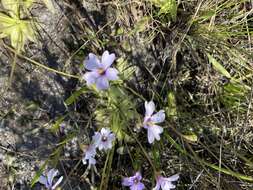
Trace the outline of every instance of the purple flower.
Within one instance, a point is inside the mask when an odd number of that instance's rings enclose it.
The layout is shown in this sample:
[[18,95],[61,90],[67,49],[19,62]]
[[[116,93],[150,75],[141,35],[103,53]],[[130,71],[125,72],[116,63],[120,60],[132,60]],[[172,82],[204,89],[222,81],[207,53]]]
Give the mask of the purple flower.
[[63,179],[63,176],[60,177],[54,185],[53,186],[53,181],[54,177],[58,175],[58,170],[54,169],[52,169],[45,175],[41,175],[39,179],[39,182],[44,185],[45,185],[45,187],[49,190],[53,190],[60,184]]
[[93,144],[90,144],[87,148],[85,152],[85,154],[82,160],[83,164],[86,165],[87,163],[87,159],[89,163],[88,167],[92,166],[90,165],[95,165],[96,163],[95,157],[96,153],[96,148],[95,144],[91,143]]
[[163,128],[155,124],[163,122],[165,119],[165,115],[164,110],[161,110],[155,114],[152,113],[155,111],[155,105],[153,101],[149,101],[151,102],[145,102],[145,109],[146,111],[144,120],[143,125],[146,130],[147,128],[148,134],[148,141],[150,144],[154,142],[155,139],[159,141],[160,139],[160,135],[163,131]]
[[159,175],[156,179],[156,185],[153,190],[160,190],[160,187],[163,190],[170,190],[175,188],[176,186],[172,184],[172,182],[177,181],[179,179],[179,175],[177,174],[175,175],[174,175],[170,177],[166,178]]
[[100,150],[105,149],[103,150],[111,149],[112,147],[112,143],[115,139],[115,135],[110,131],[111,130],[107,128],[103,128],[102,127],[101,132],[95,132],[95,135],[93,137],[94,142],[96,146]]
[[143,190],[145,188],[144,184],[140,182],[142,178],[142,177],[140,173],[141,172],[136,172],[134,176],[125,178],[123,179],[122,184],[124,186],[129,186],[130,188],[130,190]]
[[91,84],[96,84],[97,89],[100,90],[108,89],[109,87],[109,80],[117,80],[118,78],[117,73],[118,75],[118,70],[117,70],[114,68],[110,68],[115,59],[115,54],[109,54],[108,50],[107,52],[106,50],[102,55],[101,62],[100,61],[97,57],[97,56],[91,53],[88,56],[88,60],[87,58],[84,62],[85,66],[86,69],[90,71],[90,72],[85,73],[83,77],[86,81],[88,86],[93,85]]

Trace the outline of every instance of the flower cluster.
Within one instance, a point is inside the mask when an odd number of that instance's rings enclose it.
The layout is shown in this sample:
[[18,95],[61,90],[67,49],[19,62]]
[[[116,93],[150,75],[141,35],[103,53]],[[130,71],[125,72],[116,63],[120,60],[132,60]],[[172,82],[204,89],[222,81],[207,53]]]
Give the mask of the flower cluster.
[[[95,85],[98,90],[104,90],[109,88],[109,80],[118,80],[118,71],[115,69],[110,67],[115,59],[115,54],[110,54],[107,50],[102,54],[101,61],[97,58],[97,56],[91,53],[89,54],[87,59],[84,61],[85,67],[89,72],[85,73],[83,78],[86,80],[88,86]],[[165,118],[164,110],[161,110],[154,114],[155,109],[155,105],[153,101],[149,102],[145,102],[145,115],[143,123],[143,127],[147,130],[147,137],[150,144],[154,143],[155,140],[160,141],[160,136],[163,132],[163,128],[157,124],[164,122]],[[115,139],[115,135],[108,129],[102,128],[100,132],[96,132],[92,138],[92,143],[88,146],[83,159],[83,163],[86,164],[89,160],[89,166],[96,164],[95,156],[96,154],[96,147],[100,150],[107,150],[112,148],[112,143]],[[153,190],[158,190],[160,189],[165,190],[169,190],[175,188],[172,182],[177,181],[180,175],[176,174],[176,175],[166,178],[159,175],[156,178],[156,185]],[[121,185],[130,187],[131,190],[143,190],[145,187],[141,181],[142,177],[140,172],[136,172],[134,176],[124,178]]]
[[89,162],[89,166],[87,167],[91,167],[91,165],[95,165],[96,163],[95,157],[96,153],[96,148],[98,148],[100,150],[107,150],[112,148],[113,141],[115,140],[115,135],[107,128],[102,128],[100,132],[95,132],[95,133],[92,138],[92,142],[88,147],[85,152],[85,154],[82,160],[83,164],[87,164],[87,159]]
[[[175,188],[176,187],[172,182],[178,181],[179,175],[177,174],[170,177],[166,178],[160,175],[159,174],[156,178],[156,186],[152,189],[155,190],[170,190]],[[142,178],[140,172],[136,172],[134,176],[123,178],[122,183],[123,186],[127,186],[130,187],[130,190],[143,190],[145,187],[143,183],[141,182]]]
[[[85,68],[90,71],[86,73],[85,73],[83,78],[86,80],[88,86],[95,84],[98,90],[104,90],[109,88],[109,80],[117,80],[118,78],[118,71],[114,68],[109,67],[111,66],[115,59],[115,54],[111,53],[110,55],[108,51],[105,51],[102,55],[101,62],[97,57],[97,56],[91,53],[89,54],[87,59],[84,62]],[[163,131],[163,128],[156,124],[163,122],[165,119],[165,115],[164,110],[161,110],[155,114],[153,114],[155,110],[155,105],[153,101],[149,101],[151,102],[145,102],[145,109],[146,111],[144,120],[143,125],[144,128],[147,129],[148,135],[148,141],[151,145],[153,143],[155,139],[158,141],[160,140],[160,135]],[[100,144],[99,149],[103,148]]]
[[[84,74],[83,78],[85,79],[88,86],[95,85],[98,90],[104,90],[109,88],[109,80],[118,80],[118,71],[114,68],[110,68],[115,59],[115,54],[110,54],[106,50],[102,55],[101,60],[99,60],[97,56],[91,53],[89,54],[87,59],[84,61],[85,67],[88,71]],[[88,168],[96,164],[96,151],[97,149],[106,151],[112,148],[113,144],[115,140],[115,134],[111,132],[110,128],[103,128],[92,136],[92,142],[87,146],[82,160],[83,164],[88,164]],[[155,140],[160,141],[160,136],[163,132],[163,128],[157,124],[162,123],[165,119],[165,114],[163,109],[155,113],[155,105],[153,101],[149,102],[145,102],[145,114],[143,122],[143,126],[147,131],[147,137],[150,144],[154,143]],[[172,182],[178,181],[179,175],[177,174],[167,178],[162,176],[160,174],[156,176],[156,185],[152,190],[170,190],[176,187]],[[123,178],[122,185],[130,188],[130,190],[142,190],[146,188],[142,182],[142,176],[140,172],[136,172],[133,176]],[[61,182],[63,177],[59,178],[56,183],[53,184],[54,177],[58,174],[58,170],[52,169],[45,175],[42,175],[39,180],[40,183],[44,184],[46,188],[50,190],[54,190]]]

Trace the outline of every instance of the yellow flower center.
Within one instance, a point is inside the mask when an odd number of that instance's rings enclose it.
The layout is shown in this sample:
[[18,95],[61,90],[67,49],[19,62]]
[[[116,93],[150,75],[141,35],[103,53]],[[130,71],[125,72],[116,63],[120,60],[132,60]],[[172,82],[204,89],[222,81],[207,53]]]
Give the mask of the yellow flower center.
[[100,68],[99,67],[98,72],[100,75],[104,75],[106,71],[104,69]]

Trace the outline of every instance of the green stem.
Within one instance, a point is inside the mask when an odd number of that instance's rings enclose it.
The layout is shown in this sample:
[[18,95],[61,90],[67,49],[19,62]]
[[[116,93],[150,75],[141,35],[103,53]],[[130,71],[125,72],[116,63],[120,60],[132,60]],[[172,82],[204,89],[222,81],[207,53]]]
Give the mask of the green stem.
[[52,72],[68,77],[79,79],[80,79],[80,77],[75,75],[73,75],[59,71],[52,68],[46,66],[38,62],[27,57],[22,55],[18,52],[17,52],[13,49],[7,45],[3,43],[4,46],[9,50],[16,54],[16,56],[20,56],[19,57],[24,59],[37,66],[41,67],[46,70]]
[[154,171],[154,174],[158,173],[157,172],[157,171],[154,165],[146,151],[139,141],[135,136],[135,135],[130,128],[129,126],[128,128],[132,135],[135,140],[140,147],[142,151],[144,154],[144,155],[147,159]]
[[8,87],[7,87],[8,89],[11,85],[14,73],[16,65],[17,57],[17,51],[15,51],[14,58],[12,66],[10,75],[8,83]]

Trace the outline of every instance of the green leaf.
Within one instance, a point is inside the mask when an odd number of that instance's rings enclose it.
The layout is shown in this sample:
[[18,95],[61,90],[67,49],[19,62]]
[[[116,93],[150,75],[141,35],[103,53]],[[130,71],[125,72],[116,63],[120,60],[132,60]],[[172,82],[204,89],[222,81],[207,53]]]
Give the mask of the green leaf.
[[88,92],[88,88],[86,87],[82,87],[82,88],[74,92],[70,97],[65,100],[65,104],[68,106],[75,102],[78,98],[80,96],[84,93],[87,93]]
[[8,12],[11,16],[16,18],[17,16],[18,18],[19,12],[19,4],[17,0],[1,0],[1,2],[5,10],[9,11]]
[[46,161],[45,162],[41,167],[39,170],[40,171],[37,171],[31,182],[31,185],[29,186],[33,187],[35,183],[38,183],[36,182],[40,179],[39,178],[42,174],[45,169],[46,165],[48,164],[48,160]]
[[127,61],[126,59],[120,58],[117,61],[117,68],[120,74],[122,79],[125,80],[129,80],[132,76],[136,70],[136,67],[135,66],[131,66]]
[[176,20],[177,12],[177,5],[176,0],[167,0],[161,7],[160,12],[159,10],[159,14],[166,13],[166,14],[170,14],[172,20],[174,21]]
[[8,13],[12,16],[11,17],[15,18],[19,18],[19,15],[22,15],[22,10],[25,10],[30,8],[34,2],[34,0],[1,0],[1,2],[5,10],[9,12]]
[[195,134],[191,134],[189,135],[183,135],[183,137],[187,140],[191,142],[197,142],[198,140],[198,136]]
[[9,16],[2,13],[0,13],[0,37],[10,37],[11,44],[15,49],[19,51],[24,49],[24,46],[28,39],[29,40],[35,42],[36,42],[36,40],[34,28],[31,20],[24,20],[14,17],[9,17]]
[[29,8],[32,6],[35,1],[36,0],[23,0],[23,6],[28,9]]
[[139,20],[136,24],[134,28],[130,33],[130,35],[138,33],[145,31],[147,27],[149,22],[151,19],[149,16],[145,16]]
[[209,166],[209,167],[214,169],[225,174],[227,174],[231,176],[233,176],[239,179],[247,181],[253,182],[253,178],[251,176],[247,176],[233,171],[231,170],[222,168],[213,164],[212,164],[205,162],[203,163],[208,166]]
[[112,118],[111,125],[111,129],[114,133],[119,141],[122,140],[123,140],[124,136],[124,134],[123,130],[122,130],[124,126],[120,120],[119,118],[119,114],[117,113],[113,113]]
[[176,20],[177,12],[177,4],[176,0],[149,0],[157,6],[160,7],[160,10],[158,14],[160,15],[161,14],[168,14],[170,15],[172,20],[174,21]]
[[177,115],[177,109],[176,100],[174,92],[170,91],[168,94],[167,98],[168,100],[167,99],[168,103],[168,108],[167,106],[166,112],[167,116],[171,118],[175,118]]
[[214,57],[209,54],[207,54],[209,61],[213,66],[215,70],[224,76],[230,79],[231,77],[230,73],[217,61]]
[[56,120],[56,121],[52,126],[50,129],[51,132],[56,133],[59,129],[61,124],[64,120],[67,115],[63,115],[65,116],[62,116]]

